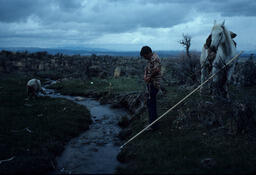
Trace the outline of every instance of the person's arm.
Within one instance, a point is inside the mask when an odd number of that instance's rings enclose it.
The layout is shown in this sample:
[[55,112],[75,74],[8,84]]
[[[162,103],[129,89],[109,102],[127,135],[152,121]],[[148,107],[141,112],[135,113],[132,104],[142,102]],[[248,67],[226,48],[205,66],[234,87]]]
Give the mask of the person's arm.
[[148,77],[147,68],[145,68],[144,75],[144,81],[148,83],[149,82],[150,82],[151,77],[149,75]]
[[43,93],[45,96],[46,93],[44,89],[42,88],[41,87],[40,92]]
[[144,72],[144,80],[146,77],[147,73],[147,69],[145,67]]
[[159,74],[161,71],[161,65],[159,61],[160,60],[155,60],[154,63],[154,67],[152,68],[150,77],[152,77]]
[[38,88],[38,92],[40,92],[44,94],[45,96],[46,92],[42,89],[41,84],[41,83],[38,79],[36,82]]

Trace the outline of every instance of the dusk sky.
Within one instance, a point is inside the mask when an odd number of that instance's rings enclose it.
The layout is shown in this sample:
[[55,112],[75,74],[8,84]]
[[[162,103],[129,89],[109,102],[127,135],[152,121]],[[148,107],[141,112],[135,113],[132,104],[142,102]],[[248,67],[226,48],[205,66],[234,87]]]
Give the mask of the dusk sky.
[[191,49],[201,51],[202,46],[210,32],[215,19],[219,24],[224,20],[227,28],[237,34],[236,39],[238,50],[256,50],[256,0],[217,0],[213,1],[209,0],[0,0],[0,47],[40,47],[45,48],[68,47],[86,47],[103,48],[113,50],[132,50],[137,51],[144,45],[149,45],[154,50],[179,50],[184,49],[177,43],[182,37],[182,33],[191,35],[192,39],[191,45]]

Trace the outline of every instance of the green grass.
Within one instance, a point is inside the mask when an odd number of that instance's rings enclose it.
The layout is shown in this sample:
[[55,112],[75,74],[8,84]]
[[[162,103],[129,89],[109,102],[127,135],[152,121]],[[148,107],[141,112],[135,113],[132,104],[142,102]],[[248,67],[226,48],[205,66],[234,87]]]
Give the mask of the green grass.
[[54,70],[50,71],[40,71],[35,74],[39,77],[41,77],[38,79],[45,78],[49,78],[55,80],[56,80],[63,77],[63,76],[60,72],[52,71]]
[[[236,173],[250,173],[255,172],[256,158],[256,140],[247,135],[233,136],[217,132],[215,133],[197,121],[190,121],[189,127],[183,127],[180,129],[173,123],[178,115],[178,109],[189,109],[188,111],[196,110],[200,100],[211,101],[210,97],[199,97],[198,91],[187,100],[172,111],[159,121],[160,129],[155,132],[145,132],[127,145],[118,156],[122,161],[127,163],[125,167],[119,167],[117,173],[170,173],[185,174],[226,173],[231,174]],[[7,77],[1,76],[0,87],[0,123],[2,127],[0,130],[0,149],[5,151],[0,152],[0,159],[5,159],[15,155],[16,157],[13,161],[0,165],[0,172],[12,172],[46,170],[51,169],[49,162],[63,150],[63,146],[68,140],[87,128],[90,121],[88,111],[80,106],[63,99],[52,99],[44,97],[31,101],[26,101],[26,91],[25,86],[26,82],[30,77],[25,78],[16,75]],[[63,94],[76,95],[87,95],[91,93],[106,93],[117,94],[143,90],[143,82],[135,78],[122,77],[117,79],[112,78],[102,79],[95,78],[89,81],[75,80],[64,81],[52,86]],[[166,87],[167,93],[162,97],[158,97],[158,114],[161,115],[190,92],[177,86]],[[254,104],[254,112],[255,110],[255,99],[256,87],[240,88],[236,88],[232,87],[232,99],[240,101],[248,100]],[[142,130],[147,124],[147,112],[144,112],[140,117],[135,119],[129,126],[132,130],[132,136]],[[216,165],[210,168],[202,167],[201,160],[206,158],[212,158],[216,161]],[[19,132],[13,132],[11,131],[28,128],[33,132],[31,134],[25,131]]]
[[[177,109],[187,108],[196,109],[200,99],[198,92],[190,97],[186,102],[186,103],[179,106],[173,111],[159,121],[160,129],[155,132],[146,132],[137,137],[125,147],[118,156],[122,161],[127,163],[127,167],[119,167],[117,170],[118,173],[150,173],[155,174],[160,173],[195,174],[199,174],[212,173],[216,174],[225,173],[251,173],[256,171],[255,164],[256,166],[256,143],[255,139],[249,139],[247,135],[233,136],[221,133],[214,133],[196,121],[191,121],[190,126],[179,129],[175,126],[173,122],[177,117],[178,114]],[[163,97],[158,99],[158,112],[159,116],[162,114],[189,93],[189,91],[179,89],[178,86],[167,87],[168,93]],[[247,88],[236,90],[233,89],[234,98],[237,100],[242,100],[246,98],[254,102],[256,92],[255,88]],[[136,134],[144,128],[147,123],[147,112],[144,112],[140,118],[138,118],[131,123],[130,127],[133,133],[130,137]],[[210,168],[203,167],[200,161],[206,158],[212,158],[216,161],[216,165]],[[207,97],[204,97],[203,100],[211,100]]]
[[93,78],[92,80],[88,81],[78,80],[80,79],[68,80],[64,81],[50,86],[50,88],[56,89],[59,92],[63,94],[70,95],[75,95],[88,96],[88,95],[93,93],[102,94],[118,94],[126,92],[136,91],[140,91],[144,88],[143,87],[142,81],[139,80],[135,78],[123,77],[119,77],[121,78],[109,78],[105,79]]
[[[0,126],[0,160],[6,159],[15,156],[15,158],[11,161],[0,164],[0,173],[15,173],[24,172],[28,173],[35,172],[41,172],[45,173],[52,170],[51,162],[55,161],[56,156],[62,152],[66,143],[72,138],[79,135],[82,132],[86,130],[91,122],[89,111],[84,107],[64,99],[54,99],[47,97],[42,97],[32,100],[26,100],[26,82],[32,77],[25,77],[21,75],[10,75],[6,74],[1,76],[0,83]],[[31,132],[31,133],[23,129],[28,128]]]

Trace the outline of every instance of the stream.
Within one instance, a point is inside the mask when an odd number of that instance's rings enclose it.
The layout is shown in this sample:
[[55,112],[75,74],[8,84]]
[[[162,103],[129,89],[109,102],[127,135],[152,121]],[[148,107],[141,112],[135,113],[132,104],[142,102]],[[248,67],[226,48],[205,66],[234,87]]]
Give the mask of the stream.
[[79,173],[77,174],[86,173],[93,174],[98,173],[111,174],[115,173],[116,166],[123,166],[118,161],[116,157],[119,152],[119,148],[118,144],[116,144],[119,140],[117,136],[121,129],[118,125],[118,122],[121,116],[129,114],[125,110],[119,109],[114,109],[110,108],[110,105],[101,105],[99,102],[89,98],[80,97],[63,95],[55,92],[51,89],[47,89],[47,86],[45,86],[46,95],[55,98],[64,98],[72,101],[78,104],[85,106],[90,112],[93,121],[88,130],[83,133],[79,136],[71,140],[65,147],[65,149],[61,155],[56,159],[57,165],[55,174],[61,173],[74,174]]

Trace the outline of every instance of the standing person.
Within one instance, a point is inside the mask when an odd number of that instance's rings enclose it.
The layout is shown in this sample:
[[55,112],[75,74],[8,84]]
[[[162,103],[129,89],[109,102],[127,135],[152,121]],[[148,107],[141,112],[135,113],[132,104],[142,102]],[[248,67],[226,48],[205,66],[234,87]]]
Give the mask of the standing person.
[[[149,95],[148,93],[148,95],[147,104],[149,116],[149,123],[152,123],[156,118],[157,120],[157,113],[156,96],[160,88],[161,72],[161,65],[159,57],[155,52],[154,54],[149,46],[143,46],[141,50],[140,55],[145,58],[144,59],[148,60],[148,62],[145,68],[144,77],[144,81],[146,82]],[[158,123],[154,123],[149,130],[156,130],[158,127]]]

